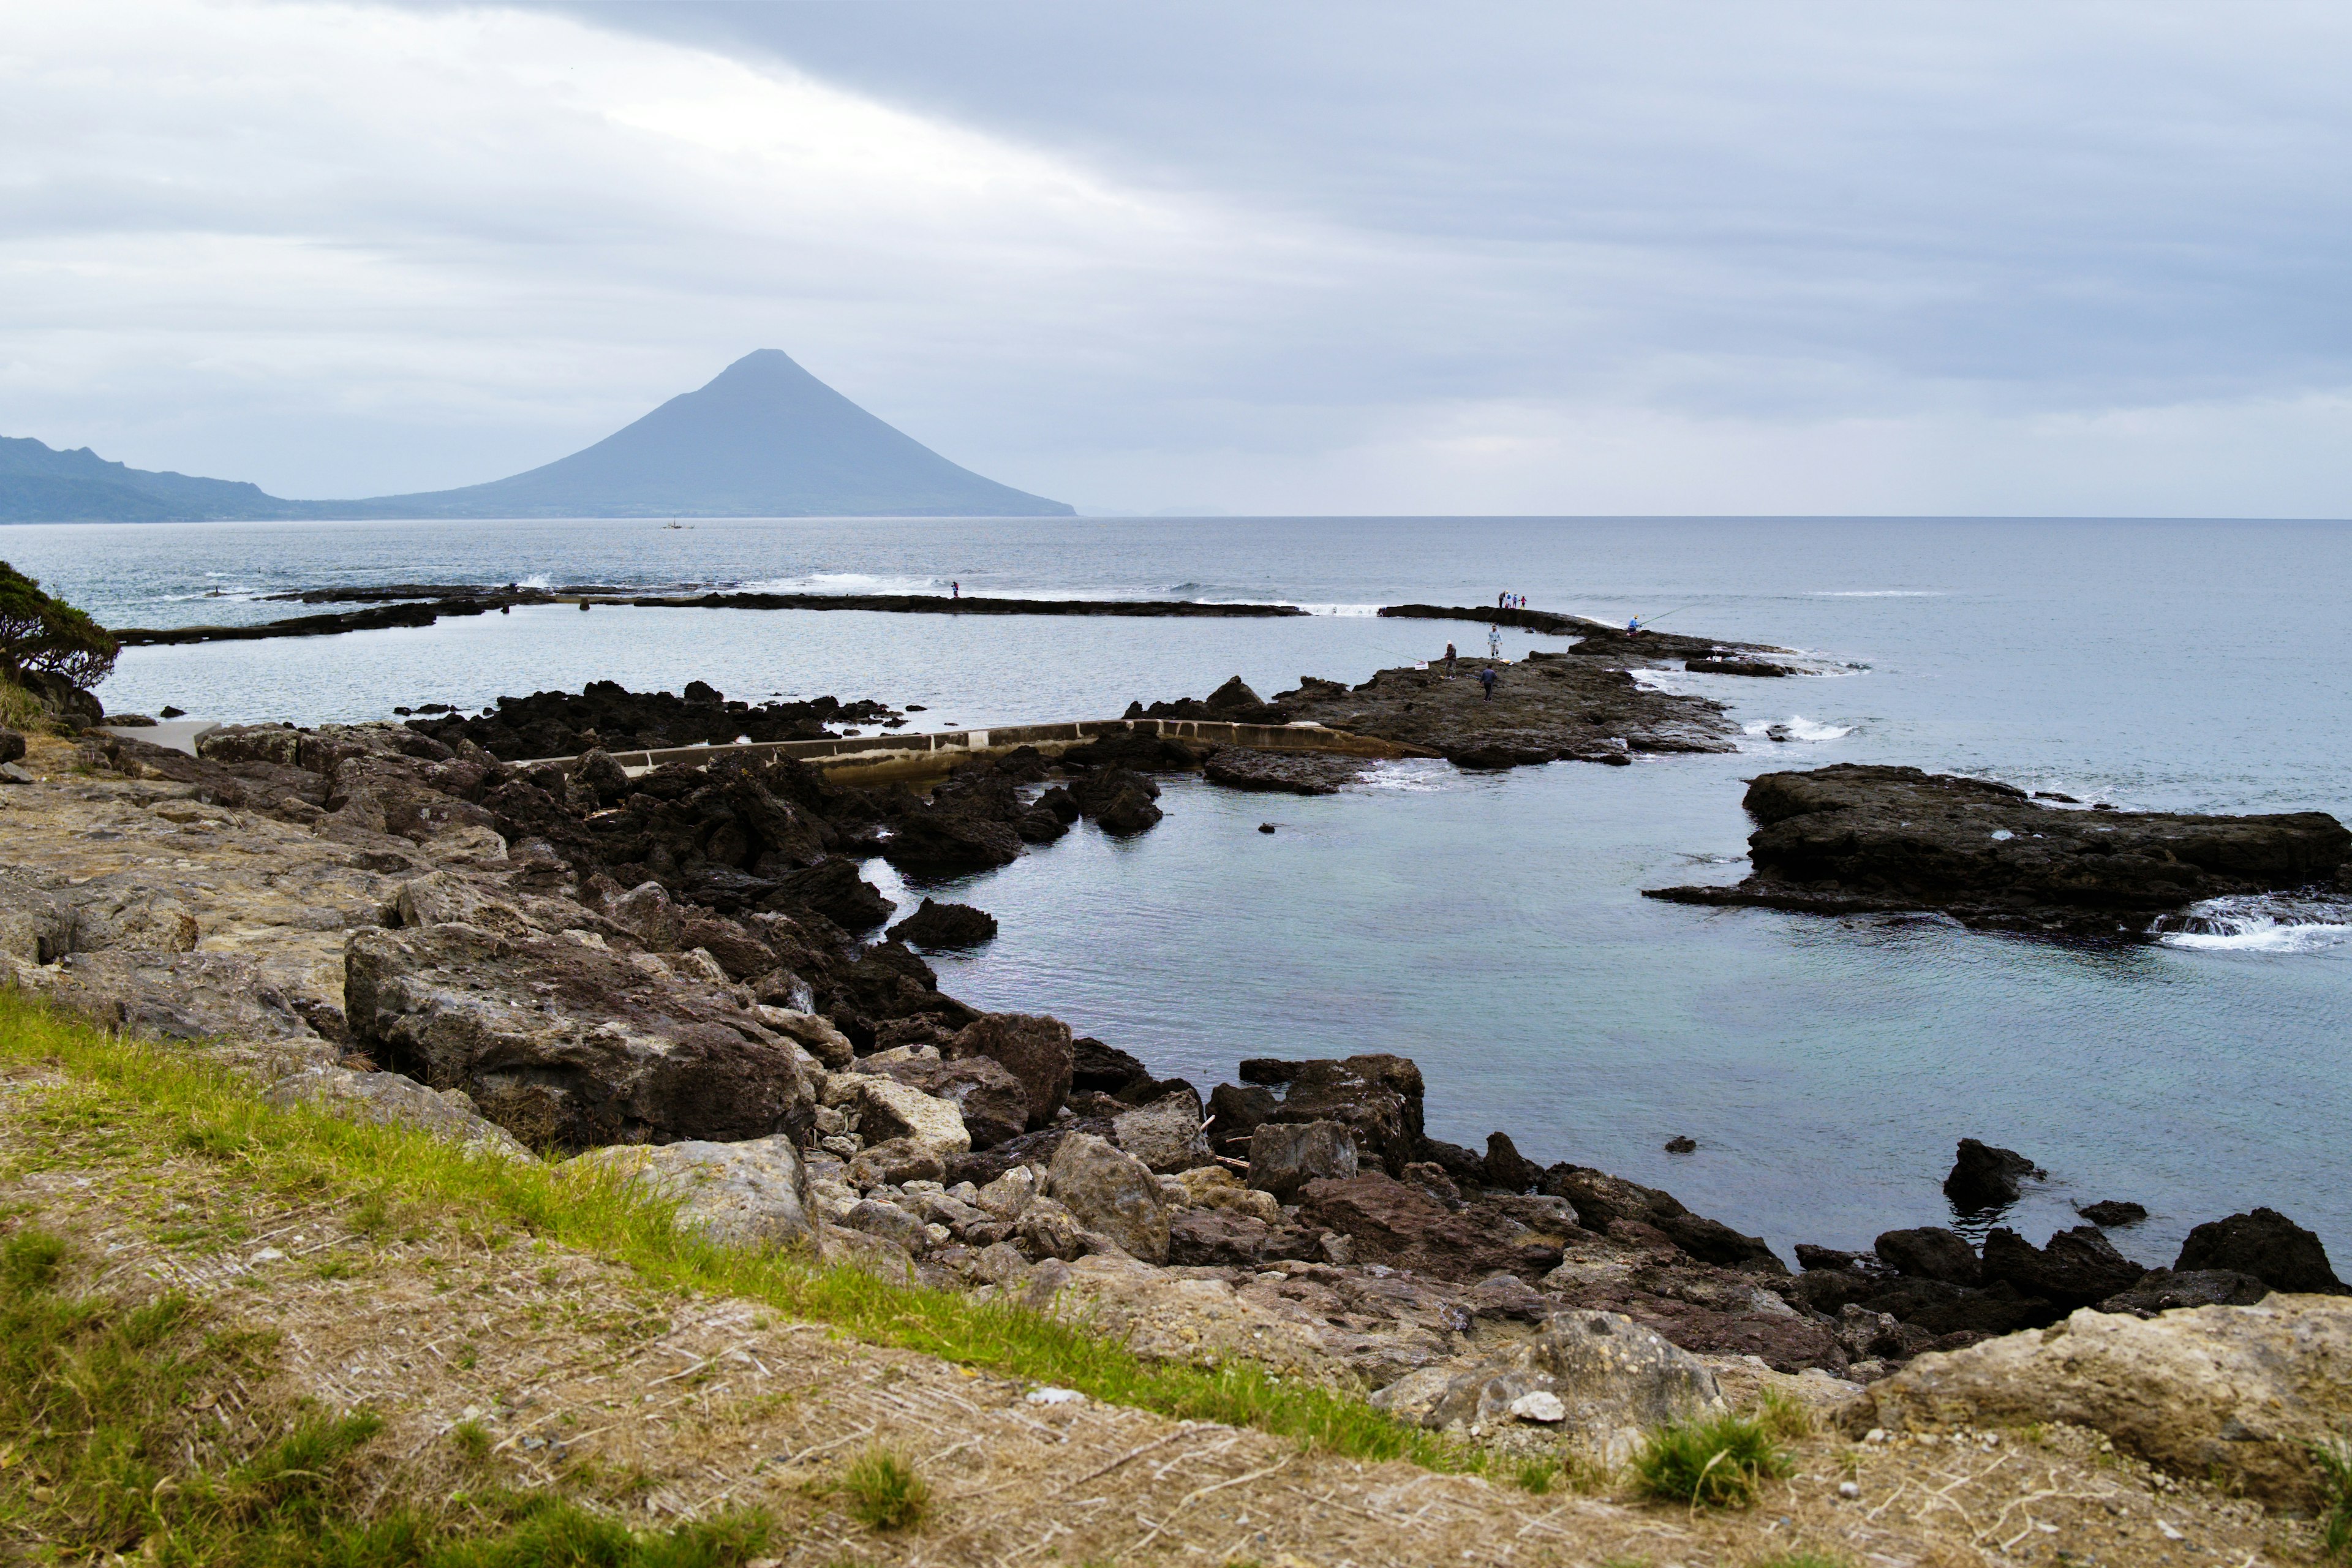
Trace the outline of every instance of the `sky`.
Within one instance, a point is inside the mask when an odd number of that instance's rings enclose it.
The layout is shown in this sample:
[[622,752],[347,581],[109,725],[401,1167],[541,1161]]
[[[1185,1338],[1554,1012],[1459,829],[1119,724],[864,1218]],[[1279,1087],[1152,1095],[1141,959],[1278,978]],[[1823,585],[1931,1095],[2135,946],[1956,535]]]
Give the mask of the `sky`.
[[755,348],[779,347],[880,417],[992,479],[1099,512],[2352,516],[2351,8],[2339,4],[1524,3],[1031,3],[1027,0],[513,5],[0,1],[0,433],[311,498],[425,490],[497,479],[577,450]]

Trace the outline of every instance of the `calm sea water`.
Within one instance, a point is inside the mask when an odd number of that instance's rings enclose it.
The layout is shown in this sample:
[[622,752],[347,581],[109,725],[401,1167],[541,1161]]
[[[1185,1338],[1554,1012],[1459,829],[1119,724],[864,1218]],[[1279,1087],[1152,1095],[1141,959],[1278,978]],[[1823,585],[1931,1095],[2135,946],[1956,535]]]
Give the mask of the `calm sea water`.
[[[334,638],[131,650],[101,695],[112,709],[316,722],[608,679],[674,689],[698,677],[740,697],[829,692],[926,704],[939,726],[1114,715],[1130,700],[1202,693],[1234,672],[1267,694],[1309,673],[1344,679],[1484,637],[1483,627],[1377,621],[1370,607],[1410,600],[1477,604],[1507,588],[1543,606],[1806,648],[1869,667],[1823,680],[1670,679],[1729,701],[1758,732],[1741,755],[1462,775],[1441,764],[1391,764],[1362,787],[1324,799],[1236,795],[1181,778],[1167,784],[1165,823],[1128,843],[1090,830],[944,891],[995,911],[1003,935],[976,956],[937,962],[948,988],[985,1007],[1048,1011],[1206,1086],[1244,1058],[1399,1050],[1424,1068],[1433,1131],[1468,1143],[1506,1127],[1531,1157],[1582,1161],[1670,1188],[1690,1205],[1775,1241],[1860,1245],[1884,1227],[1948,1220],[1937,1184],[1962,1134],[2026,1150],[2053,1175],[2013,1216],[2036,1241],[2093,1198],[2137,1198],[2154,1215],[2118,1244],[2159,1263],[2196,1221],[2266,1203],[2311,1226],[2352,1267],[2352,1200],[2336,1158],[2352,1113],[2352,922],[2262,922],[2200,944],[2097,951],[1909,922],[1691,910],[1640,899],[1641,887],[1740,875],[1742,780],[1767,767],[1901,761],[2148,808],[2351,813],[2352,526],[2271,522],[1769,520],[1220,520],[1188,521],[791,521],[44,526],[0,530],[0,552],[115,625],[261,619],[289,613],[252,595],[341,581],[711,584],[1263,600],[1312,606],[1307,620],[1192,622],[548,609]],[[915,896],[877,863],[868,873],[893,897]],[[1506,633],[1513,655],[1560,640]],[[1686,1132],[1700,1152],[1671,1157],[1660,1146]],[[1768,721],[1809,738],[1771,743]]]

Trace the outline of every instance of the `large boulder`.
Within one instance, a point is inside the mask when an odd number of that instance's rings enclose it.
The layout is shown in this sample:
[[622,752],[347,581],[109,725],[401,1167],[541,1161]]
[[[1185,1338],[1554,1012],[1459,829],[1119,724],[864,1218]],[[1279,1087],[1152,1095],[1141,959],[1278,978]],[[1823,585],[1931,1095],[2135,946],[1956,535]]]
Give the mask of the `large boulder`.
[[226,1039],[247,1046],[316,1047],[323,1060],[332,1058],[293,998],[265,982],[256,961],[238,954],[204,952],[163,952],[131,947],[116,947],[95,952],[68,952],[49,968],[25,966],[15,971],[16,984],[110,1027],[190,1041]]
[[1433,1279],[1469,1282],[1499,1272],[1546,1272],[1559,1260],[1558,1249],[1521,1248],[1472,1225],[1422,1190],[1374,1171],[1347,1178],[1307,1181],[1297,1195],[1301,1221],[1350,1238],[1352,1262],[1382,1264]]
[[2277,1296],[2253,1307],[2211,1306],[2145,1319],[2084,1310],[2041,1334],[2004,1336],[1958,1351],[1923,1355],[1895,1375],[1872,1384],[1848,1424],[1899,1430],[2063,1422],[2104,1432],[2126,1451],[2180,1476],[2204,1480],[2277,1504],[2301,1508],[2319,1500],[2312,1445],[2336,1436],[2352,1402],[2352,1302],[2334,1296]]
[[2038,1295],[2066,1310],[2091,1305],[2131,1288],[2148,1270],[2123,1257],[2095,1226],[2084,1226],[2053,1235],[2044,1248],[2035,1248],[2015,1231],[2002,1226],[1989,1233],[1983,1251],[1983,1271],[1988,1279],[2008,1281],[2023,1294]]
[[965,1026],[942,1047],[942,1056],[950,1060],[983,1056],[997,1061],[1023,1084],[1028,1095],[1027,1128],[1042,1129],[1051,1122],[1069,1093],[1075,1061],[1071,1033],[1066,1025],[1048,1016],[987,1014]]
[[826,917],[845,931],[860,933],[884,922],[897,906],[863,878],[856,861],[842,858],[829,858],[810,868],[791,871],[777,879],[775,889],[767,901],[771,904],[798,904]]
[[856,1114],[857,1131],[869,1146],[904,1139],[930,1149],[942,1160],[970,1151],[970,1133],[956,1105],[888,1076],[873,1073],[841,1073],[829,1076],[823,1097],[825,1103]]
[[1879,1259],[1901,1275],[1964,1286],[1979,1284],[1981,1272],[1979,1257],[1958,1232],[1944,1227],[1919,1227],[1882,1233],[1873,1247]]
[[2258,1207],[2251,1212],[2197,1226],[2189,1233],[2174,1267],[2176,1270],[2230,1270],[2252,1276],[2276,1290],[2343,1294],[2347,1288],[2336,1277],[2319,1237],[2273,1209]]
[[1336,1121],[1323,1121],[1305,1123],[1262,1122],[1252,1134],[1249,1144],[1249,1188],[1267,1192],[1286,1203],[1294,1199],[1302,1186],[1313,1180],[1354,1178],[1359,1167],[1357,1149],[1345,1126]]
[[677,1224],[726,1246],[792,1247],[819,1251],[821,1240],[807,1170],[789,1136],[779,1135],[726,1143],[690,1140],[658,1145],[618,1145],[593,1151],[565,1162],[565,1168],[635,1183],[675,1205]]
[[[1721,1412],[1727,1402],[1707,1365],[1655,1332],[1614,1311],[1574,1311],[1554,1318],[1543,1331],[1512,1354],[1454,1378],[1421,1420],[1432,1429],[1476,1425],[1488,1429],[1540,1408],[1539,1419],[1552,1419],[1605,1463],[1618,1464],[1630,1458],[1646,1433],[1666,1424]],[[1559,1401],[1559,1415],[1525,1400],[1530,1394],[1549,1394]]]
[[1202,1131],[1202,1107],[1197,1095],[1187,1088],[1163,1096],[1144,1106],[1114,1118],[1114,1141],[1120,1149],[1135,1157],[1155,1173],[1176,1173],[1213,1161]]
[[282,1078],[263,1091],[264,1100],[285,1108],[303,1103],[357,1120],[416,1128],[476,1152],[529,1162],[533,1156],[510,1132],[480,1116],[469,1097],[457,1089],[435,1091],[396,1072],[361,1072],[341,1066],[320,1066]]
[[1364,1054],[1339,1059],[1286,1060],[1255,1058],[1240,1062],[1238,1073],[1244,1084],[1285,1087],[1282,1101],[1264,1120],[1284,1122],[1337,1121],[1348,1128],[1360,1159],[1375,1162],[1392,1175],[1402,1175],[1405,1166],[1422,1158],[1423,1080],[1417,1065],[1408,1058],[1388,1054]]
[[1163,1197],[1151,1172],[1142,1163],[1095,1135],[1076,1132],[1064,1139],[1055,1151],[1048,1174],[1049,1195],[1071,1212],[1084,1226],[1107,1236],[1132,1257],[1154,1264],[1167,1263],[1170,1245],[1170,1223]]
[[2047,1173],[2017,1151],[1992,1146],[1969,1137],[1958,1142],[1955,1164],[1944,1182],[1944,1192],[1955,1207],[1963,1211],[1981,1211],[2000,1208],[2018,1201],[2021,1193],[2021,1179],[2045,1179]]
[[647,971],[603,947],[565,936],[498,935],[467,924],[441,924],[415,930],[353,931],[346,944],[345,1016],[353,1043],[434,1089],[464,1089],[485,1115],[531,1145],[578,1149],[608,1143],[697,1138],[730,1142],[783,1133],[803,1138],[813,1128],[814,1101],[792,1043],[769,1030],[719,985]]
[[1031,1103],[1026,1087],[998,1061],[984,1056],[945,1061],[913,1059],[891,1063],[879,1068],[883,1074],[957,1108],[972,1149],[986,1149],[1020,1136],[1025,1129]]
[[980,945],[996,937],[999,924],[992,914],[969,905],[952,902],[940,903],[925,896],[916,913],[889,928],[889,934],[898,940],[926,948],[965,948]]

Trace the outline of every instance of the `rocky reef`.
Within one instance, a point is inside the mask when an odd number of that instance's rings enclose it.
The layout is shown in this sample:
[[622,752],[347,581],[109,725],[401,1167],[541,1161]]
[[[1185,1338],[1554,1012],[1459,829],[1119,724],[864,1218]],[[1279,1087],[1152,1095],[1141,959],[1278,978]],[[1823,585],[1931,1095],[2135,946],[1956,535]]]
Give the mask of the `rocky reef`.
[[1649,896],[1689,904],[1765,907],[1825,914],[1932,910],[1977,927],[2107,937],[2144,936],[2153,917],[2223,895],[2295,891],[2334,882],[2352,853],[2352,830],[2318,812],[2236,816],[2073,809],[1997,782],[1926,773],[1915,768],[1841,764],[1814,771],[1768,773],[1751,782],[1744,805],[1759,827],[1749,837],[1751,873],[1737,885],[1653,889]]
[[607,680],[590,682],[580,694],[544,690],[524,698],[501,697],[493,709],[472,716],[449,711],[411,719],[408,727],[449,746],[468,741],[502,761],[578,756],[591,751],[648,751],[702,744],[824,739],[840,732],[840,726],[877,725],[891,729],[906,723],[903,714],[870,699],[845,703],[829,695],[803,700],[759,703],[732,700],[700,680],[688,682],[681,697],[664,692],[637,693]]

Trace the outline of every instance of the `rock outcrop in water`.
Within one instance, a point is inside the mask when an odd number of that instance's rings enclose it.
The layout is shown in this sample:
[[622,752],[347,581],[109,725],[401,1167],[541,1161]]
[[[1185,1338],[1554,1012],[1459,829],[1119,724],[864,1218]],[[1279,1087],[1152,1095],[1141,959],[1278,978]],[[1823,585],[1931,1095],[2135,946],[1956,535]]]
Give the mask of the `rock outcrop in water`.
[[841,726],[903,724],[903,714],[866,699],[845,703],[831,696],[794,701],[751,702],[730,699],[702,681],[687,682],[682,697],[662,692],[636,693],[611,681],[591,681],[580,694],[544,690],[524,698],[500,698],[493,711],[411,719],[408,727],[454,748],[461,739],[479,746],[501,761],[577,756],[592,751],[648,751],[702,744],[824,739],[838,732]]
[[1749,840],[1752,872],[1737,886],[1654,889],[1648,896],[1693,904],[1757,906],[1826,914],[1933,910],[1978,927],[2104,936],[2141,936],[2154,916],[2218,896],[2299,889],[2333,879],[2352,852],[2352,832],[2323,812],[2238,816],[2068,810],[2042,804],[2008,784],[1897,767],[1842,764],[1811,772],[1766,773],[1751,783],[1744,805],[1759,826]]

